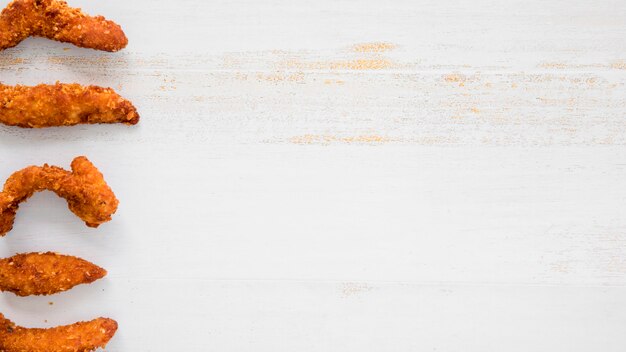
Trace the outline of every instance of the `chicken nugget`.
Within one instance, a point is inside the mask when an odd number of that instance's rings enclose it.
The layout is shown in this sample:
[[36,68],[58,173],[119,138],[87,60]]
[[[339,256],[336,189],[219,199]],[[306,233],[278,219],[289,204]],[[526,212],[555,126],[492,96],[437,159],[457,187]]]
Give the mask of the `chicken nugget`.
[[35,86],[12,86],[0,84],[0,123],[26,128],[37,128],[59,126],[68,126],[80,124],[102,124],[121,123],[134,126],[139,120],[139,116],[133,104],[116,93],[113,89],[94,86],[84,86],[77,84],[63,84],[58,82],[53,85],[42,84]]
[[15,46],[29,36],[39,36],[62,42],[68,42],[81,47],[113,52],[123,49],[127,45],[128,41],[124,33],[119,25],[100,16],[93,17],[85,14],[80,9],[69,7],[65,1],[57,0],[14,0],[0,13],[0,50]]
[[9,258],[0,259],[0,291],[9,291],[19,296],[42,295],[49,295],[69,290],[78,285],[91,283],[106,276],[106,270],[80,258],[48,252],[46,253],[33,253],[19,254]]
[[69,325],[56,327],[47,329],[19,327],[5,317],[0,312],[0,351],[5,352],[86,352],[105,347],[117,331],[118,325],[116,321],[106,318],[99,318],[86,322],[80,322]]
[[86,157],[81,156],[74,159],[71,164],[72,172],[63,169],[55,166],[50,166],[46,164],[42,166],[30,166],[14,173],[8,178],[0,195],[0,238],[12,229],[15,216],[20,203],[26,200],[36,192],[48,190],[67,200],[69,209],[90,227],[97,227],[101,224],[110,220],[117,208],[119,202],[99,171]]

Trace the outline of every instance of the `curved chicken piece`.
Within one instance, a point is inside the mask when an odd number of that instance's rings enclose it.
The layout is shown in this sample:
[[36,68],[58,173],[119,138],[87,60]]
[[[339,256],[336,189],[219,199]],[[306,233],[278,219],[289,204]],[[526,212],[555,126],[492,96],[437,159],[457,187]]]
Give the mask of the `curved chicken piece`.
[[126,36],[119,25],[100,16],[90,16],[83,13],[80,9],[69,7],[65,1],[57,0],[14,0],[0,13],[0,50],[15,46],[25,39],[30,36],[39,36],[62,42],[68,42],[77,46],[112,52],[123,49],[128,43]]
[[106,318],[99,318],[86,322],[79,322],[75,324],[46,329],[36,328],[26,328],[17,326],[0,313],[0,351],[7,352],[86,352],[105,347],[117,331],[118,325],[116,321]]
[[19,296],[42,295],[49,295],[69,290],[78,285],[91,283],[104,277],[107,271],[85,260],[75,257],[48,252],[46,253],[33,253],[19,254],[9,258],[0,259],[0,291],[9,291]]
[[12,86],[0,84],[0,123],[27,128],[37,128],[57,126],[67,126],[81,124],[102,124],[121,123],[134,126],[139,120],[139,116],[133,104],[116,93],[113,89],[94,86],[84,86],[77,84],[63,84],[58,82],[53,85],[42,84],[35,86]]
[[17,210],[21,202],[25,201],[36,192],[47,190],[54,192],[59,196],[66,199],[70,210],[84,221],[88,227],[97,227],[101,224],[110,220],[117,208],[119,202],[99,171],[86,157],[81,156],[74,159],[71,164],[72,172],[63,169],[55,166],[50,166],[46,164],[42,166],[30,166],[14,173],[8,178],[0,195],[0,236],[3,236],[12,229]]

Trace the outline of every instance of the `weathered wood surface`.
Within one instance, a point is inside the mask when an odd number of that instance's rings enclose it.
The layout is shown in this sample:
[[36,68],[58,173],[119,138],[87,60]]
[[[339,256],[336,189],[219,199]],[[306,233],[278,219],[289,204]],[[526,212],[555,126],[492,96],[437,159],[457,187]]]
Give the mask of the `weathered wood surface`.
[[0,53],[0,81],[8,85],[59,81],[110,86],[134,101],[143,116],[139,126],[83,126],[62,129],[24,130],[0,126],[0,180],[28,164],[52,163],[67,167],[75,155],[87,155],[102,171],[122,202],[115,220],[95,230],[84,227],[53,194],[37,195],[20,209],[14,231],[0,240],[0,255],[49,250],[80,256],[109,269],[108,279],[57,296],[21,299],[8,294],[0,295],[0,310],[22,325],[51,326],[102,315],[118,319],[121,328],[108,351],[625,351],[626,341],[626,3],[622,1],[569,2],[563,1],[266,1],[75,1],[70,3],[120,22],[130,38],[130,47],[116,55],[80,49],[42,39],[29,39],[17,47]]

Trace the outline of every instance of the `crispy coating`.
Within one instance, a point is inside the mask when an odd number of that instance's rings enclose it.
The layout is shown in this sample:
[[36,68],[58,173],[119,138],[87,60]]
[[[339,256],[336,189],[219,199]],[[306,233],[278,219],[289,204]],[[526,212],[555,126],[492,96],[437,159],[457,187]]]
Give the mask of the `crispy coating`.
[[58,82],[53,85],[42,84],[35,86],[10,86],[0,84],[0,123],[27,128],[37,128],[57,126],[67,126],[80,124],[115,123],[122,123],[134,126],[139,120],[139,116],[133,104],[116,93],[113,89],[94,86],[84,86],[77,84],[63,84]]
[[91,283],[106,276],[107,271],[85,260],[75,257],[48,252],[46,253],[35,253],[19,254],[9,258],[0,259],[0,291],[9,291],[19,296],[42,295],[50,295],[68,290],[77,285]]
[[8,178],[0,195],[0,238],[12,229],[15,216],[20,203],[26,200],[36,192],[47,190],[54,192],[59,196],[66,199],[70,210],[84,221],[88,227],[97,227],[101,224],[110,220],[117,208],[119,202],[99,171],[86,157],[81,156],[74,159],[71,164],[72,172],[63,169],[55,166],[50,166],[46,164],[42,166],[30,166],[14,173]]
[[86,322],[80,322],[69,325],[46,329],[36,328],[26,328],[17,326],[0,313],[0,351],[5,352],[82,352],[93,351],[99,348],[105,347],[117,330],[118,326],[117,322],[111,319],[105,318],[99,318]]
[[123,49],[128,43],[126,36],[119,25],[100,16],[93,17],[85,14],[79,9],[69,7],[65,1],[57,0],[14,0],[0,13],[0,50],[15,46],[29,36],[39,36],[63,42],[68,42],[77,46],[112,52]]

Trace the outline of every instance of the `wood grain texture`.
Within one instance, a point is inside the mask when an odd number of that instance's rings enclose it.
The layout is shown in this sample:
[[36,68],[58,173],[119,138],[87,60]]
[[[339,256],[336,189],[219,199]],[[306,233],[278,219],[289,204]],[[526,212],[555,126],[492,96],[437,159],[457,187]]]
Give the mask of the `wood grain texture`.
[[0,127],[0,180],[28,164],[49,163],[66,167],[75,155],[86,155],[98,166],[122,203],[113,220],[97,230],[85,229],[53,195],[38,194],[21,208],[12,234],[0,243],[0,255],[51,250],[89,258],[109,271],[108,278],[51,298],[0,296],[0,310],[24,326],[53,326],[105,315],[116,319],[121,327],[107,351],[332,351],[623,351],[626,346],[626,158],[626,5],[621,1],[572,2],[560,1],[265,1],[74,1],[87,12],[101,14],[121,24],[130,40],[127,50],[110,55],[34,38],[0,54],[0,80],[7,84],[71,82],[109,86],[134,102],[143,118],[137,126],[83,126],[37,130]]

